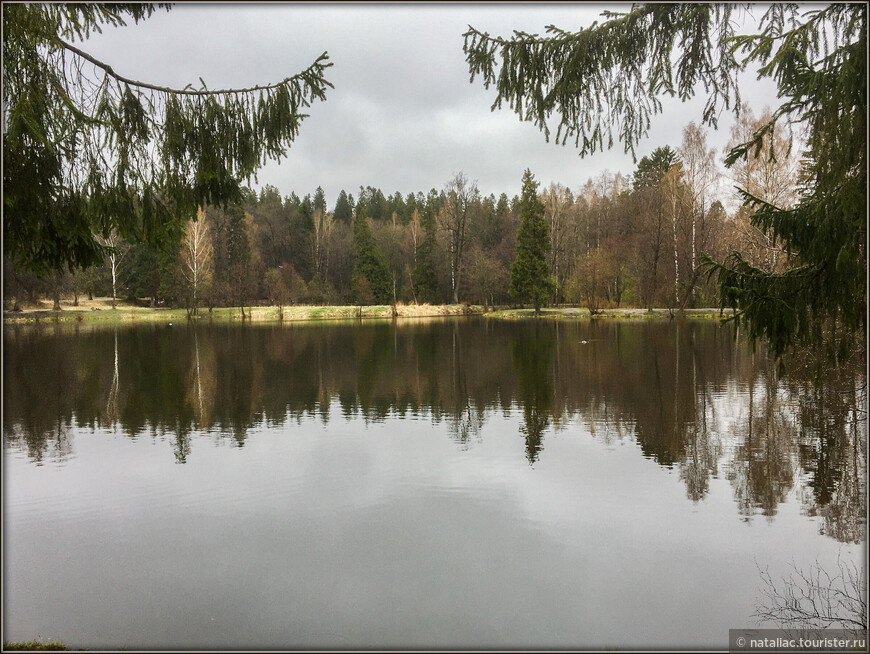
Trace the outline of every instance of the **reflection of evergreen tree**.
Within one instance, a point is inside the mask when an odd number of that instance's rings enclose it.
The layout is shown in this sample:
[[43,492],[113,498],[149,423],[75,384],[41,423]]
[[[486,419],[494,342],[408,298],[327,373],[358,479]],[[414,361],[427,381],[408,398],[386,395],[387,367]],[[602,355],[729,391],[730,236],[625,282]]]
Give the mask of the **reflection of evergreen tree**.
[[530,463],[535,463],[542,448],[542,436],[551,419],[554,399],[554,392],[551,367],[555,348],[553,335],[549,325],[540,325],[536,323],[533,330],[520,330],[514,337],[512,345],[512,359],[518,384],[518,400],[523,409],[524,423],[520,431],[525,435],[526,447],[526,455]]
[[356,393],[352,392],[348,389],[342,389],[338,394],[339,403],[341,407],[343,416],[346,420],[350,420],[356,413],[358,406]]
[[420,384],[424,384],[425,392],[418,392],[420,400],[437,414],[441,392],[440,383],[441,361],[438,355],[438,334],[432,330],[428,330],[420,334],[415,334],[413,339],[414,357],[414,381],[419,389]]
[[222,330],[226,346],[225,355],[218,364],[218,397],[216,419],[225,426],[224,431],[229,432],[240,447],[244,445],[247,435],[247,430],[255,424],[255,410],[260,404],[262,390],[260,385],[255,385],[255,359],[251,342],[257,338],[257,329],[242,327],[230,327]]
[[365,416],[371,419],[383,419],[389,412],[391,403],[388,398],[377,392],[380,378],[391,357],[393,342],[390,326],[385,324],[378,324],[369,328],[356,330],[354,334],[354,346],[357,369],[357,392],[360,406]]
[[173,452],[175,456],[177,463],[182,464],[186,463],[191,450],[190,438],[191,432],[189,424],[181,421],[177,421],[172,443],[173,447]]

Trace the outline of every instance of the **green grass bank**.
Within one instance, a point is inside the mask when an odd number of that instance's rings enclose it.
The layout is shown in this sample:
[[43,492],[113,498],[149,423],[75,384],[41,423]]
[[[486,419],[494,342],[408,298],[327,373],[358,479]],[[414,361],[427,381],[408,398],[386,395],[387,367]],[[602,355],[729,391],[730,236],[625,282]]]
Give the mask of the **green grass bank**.
[[[568,307],[546,308],[536,317],[533,308],[488,308],[478,305],[458,305],[397,304],[394,313],[392,305],[358,306],[260,306],[246,307],[244,322],[283,322],[288,323],[304,321],[407,318],[481,315],[494,319],[667,319],[677,316],[693,319],[719,319],[729,317],[731,312],[722,313],[716,308],[688,309],[682,314],[673,314],[667,309],[648,310],[631,308],[609,309],[592,314],[585,308]],[[61,301],[61,311],[53,311],[49,301],[23,307],[21,311],[4,311],[4,324],[67,323],[79,323],[108,326],[153,323],[183,323],[189,320],[185,308],[151,308],[118,301],[114,310],[108,298],[97,298],[93,300],[80,300],[77,307],[69,301]],[[243,323],[242,312],[238,307],[221,307],[210,310],[202,308],[189,319],[197,322],[224,323]]]
[[[672,312],[667,309],[655,309],[651,311],[644,309],[624,308],[601,310],[593,314],[587,308],[563,307],[542,309],[538,319],[581,319],[585,320],[666,319],[683,317],[689,319],[726,319],[732,316],[730,311],[722,312],[717,308],[707,308],[687,309],[682,312]],[[512,309],[495,310],[485,314],[488,318],[501,319],[520,319],[537,318],[533,308]]]
[[[243,320],[241,309],[223,307],[211,309],[202,308],[189,319],[200,322],[225,323],[258,322],[287,322],[331,320],[414,318],[471,315],[484,313],[484,307],[471,305],[408,305],[398,304],[394,313],[392,305],[358,306],[261,306],[245,307]],[[53,323],[77,323],[108,325],[147,323],[185,323],[188,319],[187,309],[181,308],[149,308],[121,302],[116,303],[116,308],[112,309],[110,301],[101,298],[90,301],[80,301],[78,307],[61,301],[61,311],[52,311],[50,302],[24,308],[20,311],[4,311],[4,324]]]

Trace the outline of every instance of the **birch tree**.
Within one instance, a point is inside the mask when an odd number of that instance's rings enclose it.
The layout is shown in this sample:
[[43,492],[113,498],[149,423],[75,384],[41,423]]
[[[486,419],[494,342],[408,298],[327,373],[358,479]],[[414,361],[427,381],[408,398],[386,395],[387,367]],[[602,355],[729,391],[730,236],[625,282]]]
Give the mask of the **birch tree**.
[[117,230],[113,228],[105,235],[96,235],[97,242],[105,248],[107,258],[109,265],[111,276],[112,295],[111,306],[114,310],[116,307],[119,266],[130,250],[130,244],[120,238]]
[[181,271],[188,290],[188,314],[197,315],[200,298],[207,292],[207,288],[212,279],[213,265],[213,247],[204,210],[200,207],[197,211],[197,219],[189,221],[186,226],[181,251]]
[[[785,129],[780,125],[775,125],[763,137],[761,150],[747,152],[746,158],[736,161],[730,169],[730,178],[739,188],[771,205],[787,209],[793,208],[798,198],[799,179],[801,174],[799,150],[790,142]],[[736,213],[734,224],[735,240],[732,249],[739,249],[750,263],[768,272],[782,272],[788,252],[776,235],[751,224],[755,212],[748,206],[741,206]],[[749,140],[753,133],[761,129],[772,120],[772,111],[767,107],[757,118],[749,106],[744,104],[740,116],[730,130],[729,149]]]
[[707,146],[706,133],[695,122],[691,122],[683,129],[683,140],[678,152],[682,162],[686,189],[686,206],[689,235],[689,263],[685,272],[686,285],[681,306],[684,307],[688,301],[694,297],[696,284],[700,273],[698,268],[700,251],[706,250],[708,233],[706,224],[714,190],[719,177],[715,159],[715,150]]
[[445,190],[446,198],[440,213],[442,228],[446,233],[450,270],[451,292],[453,304],[459,304],[459,292],[462,276],[465,250],[467,243],[467,231],[470,214],[473,209],[473,203],[479,199],[479,192],[476,182],[470,182],[463,172],[459,172],[448,183]]
[[680,305],[681,300],[680,285],[681,281],[680,256],[680,237],[683,218],[685,198],[685,191],[682,165],[678,163],[671,166],[662,179],[662,186],[664,191],[667,210],[671,220],[671,241],[673,256],[673,292],[668,305],[672,308]]

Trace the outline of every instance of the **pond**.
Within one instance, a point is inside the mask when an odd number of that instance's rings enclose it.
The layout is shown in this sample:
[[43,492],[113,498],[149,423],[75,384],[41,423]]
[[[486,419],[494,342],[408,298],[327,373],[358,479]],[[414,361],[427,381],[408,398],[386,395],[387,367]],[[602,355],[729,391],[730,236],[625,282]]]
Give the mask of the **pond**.
[[862,371],[842,371],[821,383],[780,372],[775,362],[714,321],[502,321],[478,317],[419,321],[116,328],[6,326],[4,333],[4,640],[50,639],[89,649],[492,648],[727,648],[729,629],[755,627],[765,571],[774,582],[809,566],[865,565],[866,437]]

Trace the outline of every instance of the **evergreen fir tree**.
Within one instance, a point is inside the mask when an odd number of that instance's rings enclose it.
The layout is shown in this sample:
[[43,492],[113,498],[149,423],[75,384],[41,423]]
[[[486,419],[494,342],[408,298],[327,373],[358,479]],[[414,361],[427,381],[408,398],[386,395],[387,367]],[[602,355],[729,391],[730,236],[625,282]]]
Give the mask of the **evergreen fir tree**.
[[352,222],[353,210],[352,199],[349,200],[348,194],[343,190],[341,190],[337,199],[333,214],[334,219],[337,221],[349,224]]
[[531,171],[527,169],[523,175],[522,196],[519,203],[521,214],[521,223],[517,233],[516,256],[510,270],[510,294],[523,302],[530,302],[534,305],[536,314],[540,314],[541,306],[552,292],[554,287],[549,275],[547,256],[550,249],[549,229],[545,217],[545,208],[537,193],[538,183],[534,181]]
[[326,204],[325,195],[323,190],[321,186],[318,186],[315,192],[313,200],[313,210],[317,211],[318,209],[324,213],[326,213]]
[[645,156],[638,163],[637,168],[633,175],[633,188],[636,190],[643,189],[657,185],[668,170],[679,161],[676,152],[668,146],[657,147],[649,157]]
[[302,227],[308,232],[313,231],[314,227],[313,217],[314,209],[312,205],[312,200],[310,195],[306,195],[299,204],[299,207]]
[[[387,304],[392,302],[392,279],[384,257],[375,241],[368,223],[367,213],[364,205],[359,205],[357,210],[353,225],[354,230],[353,241],[355,254],[352,287],[356,290],[361,284],[370,289],[376,304]],[[356,297],[358,301],[365,298]]]
[[420,220],[423,231],[423,238],[416,250],[416,263],[412,274],[412,278],[417,298],[423,302],[436,303],[438,299],[438,283],[435,266],[436,246],[436,207],[434,203],[428,202],[422,211]]

